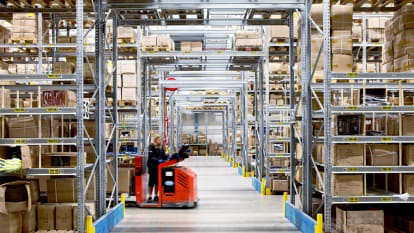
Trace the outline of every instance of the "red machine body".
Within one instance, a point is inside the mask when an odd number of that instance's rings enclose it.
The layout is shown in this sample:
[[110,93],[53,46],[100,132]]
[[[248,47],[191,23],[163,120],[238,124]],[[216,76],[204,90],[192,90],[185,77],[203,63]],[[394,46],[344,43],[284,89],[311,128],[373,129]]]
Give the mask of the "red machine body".
[[148,179],[148,175],[143,172],[143,156],[135,156],[135,186],[136,204],[140,207],[151,207],[155,208],[168,207],[196,207],[198,202],[198,196],[197,177],[196,173],[187,167],[175,165],[182,160],[173,159],[160,164],[158,170],[159,202],[147,202]]

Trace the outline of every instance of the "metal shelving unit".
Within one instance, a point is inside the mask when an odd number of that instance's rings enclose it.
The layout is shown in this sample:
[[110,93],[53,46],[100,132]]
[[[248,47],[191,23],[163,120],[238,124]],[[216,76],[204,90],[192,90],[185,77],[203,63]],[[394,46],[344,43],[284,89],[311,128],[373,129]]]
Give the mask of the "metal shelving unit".
[[[345,114],[362,114],[375,117],[375,114],[381,114],[386,115],[390,113],[399,115],[401,120],[401,113],[413,113],[412,106],[392,105],[385,105],[369,106],[363,101],[362,105],[340,106],[335,106],[332,104],[331,97],[333,91],[348,89],[359,90],[384,88],[395,91],[408,90],[413,89],[412,85],[408,83],[385,83],[384,80],[412,80],[414,77],[413,73],[367,73],[367,48],[374,46],[382,46],[381,44],[367,42],[367,34],[366,21],[367,17],[390,17],[390,14],[383,14],[373,15],[365,13],[358,14],[354,14],[354,18],[358,18],[362,19],[362,42],[354,45],[354,47],[362,47],[362,53],[363,73],[335,73],[331,72],[330,30],[331,28],[331,5],[329,1],[323,0],[323,33],[324,81],[323,85],[319,84],[312,84],[312,88],[324,93],[323,111],[322,115],[318,114],[314,114],[314,119],[323,117],[323,128],[325,137],[316,137],[314,141],[323,142],[325,148],[329,148],[336,144],[363,144],[365,149],[366,144],[398,144],[401,158],[401,153],[402,145],[408,143],[414,143],[414,137],[406,136],[333,136],[331,126],[333,122],[331,116]],[[412,174],[414,170],[413,166],[402,166],[400,160],[400,165],[394,166],[334,166],[331,161],[332,153],[331,149],[325,149],[325,164],[317,164],[324,169],[324,190],[321,190],[323,195],[324,213],[324,230],[327,232],[336,232],[332,223],[332,211],[333,205],[342,204],[391,204],[412,203],[414,199],[411,196],[403,200],[400,196],[393,193],[375,194],[371,194],[367,195],[366,186],[366,174],[400,174],[400,183],[402,174]],[[360,174],[363,176],[364,196],[337,196],[333,195],[332,180],[333,174]],[[356,83],[335,83],[333,81],[354,79]]]

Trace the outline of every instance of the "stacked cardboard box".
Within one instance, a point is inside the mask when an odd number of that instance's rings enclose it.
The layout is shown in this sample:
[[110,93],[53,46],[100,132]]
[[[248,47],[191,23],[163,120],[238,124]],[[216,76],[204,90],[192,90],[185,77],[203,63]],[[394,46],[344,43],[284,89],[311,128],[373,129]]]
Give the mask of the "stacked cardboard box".
[[175,44],[174,40],[171,39],[169,35],[153,35],[149,36],[143,36],[142,38],[141,47],[142,51],[175,51]]
[[333,191],[333,195],[338,196],[362,196],[364,192],[363,191],[363,175],[337,175],[337,174],[332,176]]
[[352,48],[352,21],[353,7],[348,5],[332,5],[331,26],[331,34],[332,68],[332,72],[336,72],[347,73],[352,72],[353,63]]
[[56,74],[73,74],[75,71],[75,65],[71,62],[55,62],[53,65],[53,73]]
[[131,27],[127,27],[119,26],[121,27],[117,27],[117,36],[118,42],[127,42],[132,43],[136,42],[137,38],[137,31],[135,28]]
[[412,39],[414,34],[414,6],[406,5],[401,8],[394,16],[392,19],[388,20],[385,24],[385,36],[386,40],[384,50],[385,64],[388,72],[412,72],[414,69],[414,40]]
[[[269,40],[275,42],[282,40],[287,42],[287,39],[289,39],[289,29],[288,25],[277,25],[273,26],[269,26]],[[297,17],[296,18],[297,20]]]
[[251,50],[253,51],[262,50],[262,42],[261,35],[259,32],[253,31],[237,31],[235,34],[235,41],[234,46],[235,50],[249,51]]
[[352,210],[341,209],[340,207],[336,207],[336,229],[341,233],[361,232],[368,233],[373,233],[384,232],[384,211],[380,210]]
[[136,95],[137,97],[137,84],[136,65],[136,61],[132,60],[122,60],[118,62],[117,85],[118,100],[136,101],[137,100]]
[[[0,26],[0,44],[6,44],[8,43],[11,36],[10,30],[2,26]],[[11,50],[12,49],[6,48],[0,48],[0,52],[10,52]]]
[[399,164],[398,161],[398,145],[396,144],[373,144],[367,146],[367,165],[378,166],[395,166]]
[[269,73],[274,74],[287,74],[289,71],[289,67],[288,63],[284,62],[272,62],[270,63],[269,64]]
[[368,17],[367,20],[367,41],[372,42],[384,42],[385,24],[385,23],[387,20],[387,18],[383,17]]
[[362,40],[362,22],[359,20],[354,20],[352,26],[352,38],[353,42],[361,42]]
[[[33,213],[36,217],[37,223],[35,229],[42,231],[70,231],[77,230],[77,216],[78,208],[76,203],[43,203],[37,205],[37,212]],[[95,208],[95,204],[91,202],[86,202],[85,205],[91,212],[94,216]],[[86,217],[89,214],[85,213]],[[33,232],[32,230],[27,232]]]
[[32,43],[37,43],[37,17],[35,13],[14,13],[12,19],[12,29],[11,40],[14,41],[32,41]]
[[189,52],[193,51],[198,52],[203,50],[202,47],[202,42],[196,42],[186,41],[182,41],[180,45],[182,53],[183,52]]

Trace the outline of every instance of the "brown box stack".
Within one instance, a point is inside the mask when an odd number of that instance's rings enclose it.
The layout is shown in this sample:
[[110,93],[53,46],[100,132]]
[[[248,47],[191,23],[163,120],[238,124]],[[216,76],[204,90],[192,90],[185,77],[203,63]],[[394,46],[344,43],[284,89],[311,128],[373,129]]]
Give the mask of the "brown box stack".
[[399,164],[398,161],[398,145],[396,144],[370,144],[372,145],[367,145],[367,165],[376,166],[395,166]]
[[19,41],[19,43],[22,41],[32,41],[32,43],[37,43],[37,17],[35,13],[13,13],[12,22],[12,29],[11,40],[14,41]]
[[375,233],[384,232],[384,211],[380,210],[345,210],[338,207],[336,209],[336,229],[341,233],[351,233],[358,232],[371,233]]
[[331,35],[332,68],[332,72],[336,72],[347,73],[352,72],[353,63],[352,48],[352,21],[353,7],[348,5],[332,5],[331,10],[332,13],[331,18],[331,26],[332,30]]
[[412,39],[414,35],[414,6],[410,5],[405,5],[396,13],[395,13],[393,18],[385,22],[385,34],[384,59],[384,63],[388,72],[410,72],[414,71],[414,40]]
[[384,42],[385,24],[385,23],[387,20],[387,18],[383,17],[367,17],[367,25],[366,23],[367,29],[367,41],[372,42]]
[[260,32],[252,31],[237,31],[235,34],[235,42],[234,44],[235,50],[241,50],[245,51],[254,50],[252,51],[258,50],[262,50],[262,41]]
[[[364,153],[364,145],[362,144],[335,144],[333,147],[332,165],[335,166],[362,166],[364,165],[364,161],[363,157]],[[321,162],[324,163],[324,158],[320,158]],[[320,151],[323,156],[323,149]],[[319,146],[323,148],[323,144]]]
[[363,194],[363,176],[361,175],[350,175],[346,174],[348,175],[333,175],[332,178],[333,190],[333,194],[336,196],[362,196]]

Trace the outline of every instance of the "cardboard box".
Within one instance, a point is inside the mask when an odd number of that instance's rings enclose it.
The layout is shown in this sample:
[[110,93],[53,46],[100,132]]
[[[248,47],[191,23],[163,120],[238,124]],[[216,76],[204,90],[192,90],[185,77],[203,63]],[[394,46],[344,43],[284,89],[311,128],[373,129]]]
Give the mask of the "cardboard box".
[[273,167],[281,167],[279,168],[289,167],[289,158],[270,158],[269,161],[270,166]]
[[414,115],[402,115],[402,136],[414,136]]
[[131,41],[132,42],[136,40],[137,38],[137,32],[135,28],[131,27],[124,26],[120,26],[118,27],[117,28],[118,38],[121,39],[130,39]]
[[323,27],[323,4],[312,4],[311,8],[311,12],[312,18],[317,25],[322,29]]
[[272,191],[281,192],[281,191],[286,192],[284,191],[288,192],[289,190],[289,181],[288,179],[284,180],[273,179],[272,182]]
[[6,183],[0,185],[0,213],[6,214],[11,213],[26,211],[30,211],[31,207],[31,198],[30,187],[29,182],[23,181],[15,181]]
[[348,73],[352,72],[353,62],[353,57],[352,55],[334,54],[332,56],[332,72]]
[[[52,178],[47,181],[47,199],[48,203],[70,203],[77,202],[77,179],[73,178]],[[95,181],[94,177],[88,188],[86,195],[85,200],[95,200]],[[85,174],[85,177],[89,177],[88,174]]]
[[334,30],[352,30],[352,26],[353,6],[351,5],[332,5],[331,8],[331,29]]
[[[42,156],[42,167],[45,168],[59,168],[72,167],[76,167],[77,165],[77,152],[52,152],[48,153],[43,153]],[[86,164],[86,161],[87,155],[88,154],[84,153],[84,164]]]
[[370,144],[372,145],[367,145],[367,165],[376,166],[394,166],[399,164],[398,161],[398,145],[396,144]]
[[190,52],[191,50],[191,42],[189,41],[183,41],[180,43],[181,51],[184,52]]
[[394,47],[394,54],[395,58],[398,58],[405,55],[414,55],[414,29],[408,29],[410,30],[406,30],[402,31],[395,36]]
[[261,48],[262,46],[262,40],[260,39],[237,39],[235,42],[235,47],[238,48],[247,48],[251,47],[256,48]]
[[142,39],[141,45],[143,50],[145,50],[145,48],[155,48],[157,45],[157,39],[156,35],[152,35],[150,36],[143,36]]
[[407,144],[403,146],[403,163],[401,164],[408,166],[414,166],[414,145],[412,144]]
[[414,55],[405,55],[403,56],[395,59],[394,62],[394,71],[397,72],[414,72]]
[[386,21],[389,19],[386,17],[367,17],[367,29],[384,29],[386,24]]
[[384,232],[384,214],[383,210],[346,210],[336,207],[336,228],[339,232],[344,233],[356,233],[360,232],[369,233],[375,233]]
[[[8,120],[9,134],[10,138],[35,138],[39,137],[39,125],[38,127],[39,122],[38,117],[21,116],[23,117],[10,117]],[[56,120],[52,122],[47,119],[41,119],[41,138],[50,138],[52,134],[56,137],[59,135],[59,127],[51,127],[52,123],[53,125],[58,124]],[[42,149],[46,149],[48,147],[42,147]]]
[[129,88],[122,88],[122,100],[136,100],[137,98],[137,89],[135,88],[131,88],[127,87]]
[[332,165],[335,166],[363,166],[364,164],[364,145],[362,144],[334,144],[332,152],[333,152],[332,157]]
[[411,196],[414,195],[414,174],[403,174],[403,193],[407,193]]
[[[127,168],[119,167],[118,170],[118,192],[121,193],[129,193],[130,188],[131,184],[131,180],[134,174],[134,168]],[[107,189],[107,193],[112,193],[113,187],[114,187],[114,183],[108,171],[107,172],[107,181],[106,185]],[[111,165],[111,173],[114,174],[113,168]]]
[[332,176],[333,192],[332,192],[334,196],[362,196],[363,194],[363,175],[338,175],[336,174]]
[[274,26],[269,26],[269,32],[270,40],[272,40],[274,38],[282,38],[284,39],[289,38],[289,27],[286,25],[272,25]]
[[331,43],[331,50],[332,54],[337,54],[352,55],[352,38],[351,31],[347,30],[334,30],[333,32],[332,30]]
[[385,30],[383,29],[367,29],[367,41],[374,42],[384,42],[384,38]]
[[238,39],[257,39],[261,38],[261,36],[260,32],[253,31],[249,31],[244,30],[240,31],[238,31],[235,33],[235,37],[236,41]]
[[56,205],[54,204],[39,204],[37,207],[37,218],[38,230],[55,230],[55,223],[56,209]]
[[0,88],[0,107],[5,108],[10,108],[11,106],[11,102],[10,91],[11,90],[7,89]]
[[199,52],[203,50],[203,47],[202,42],[191,42],[191,51]]
[[72,230],[73,228],[73,204],[56,204],[56,230]]
[[122,87],[127,88],[136,88],[137,86],[137,77],[135,73],[123,73],[122,76]]
[[40,198],[40,191],[39,180],[37,179],[25,179],[25,181],[29,182],[30,193],[31,197],[31,202],[34,203],[38,202]]
[[134,60],[119,60],[117,64],[118,73],[120,74],[127,73],[136,73],[136,61]]
[[8,214],[0,214],[0,228],[2,233],[21,233],[22,231],[22,214],[20,213],[12,213]]
[[37,204],[33,204],[31,210],[26,212],[22,212],[22,233],[31,233],[36,231],[37,223]]
[[53,73],[56,74],[73,74],[75,71],[75,65],[71,62],[57,62],[53,63]]
[[400,9],[395,15],[399,16],[397,17],[395,17],[397,21],[398,22],[394,25],[396,26],[394,32],[394,33],[402,31],[409,29],[414,29],[414,7],[406,5],[401,8]]

